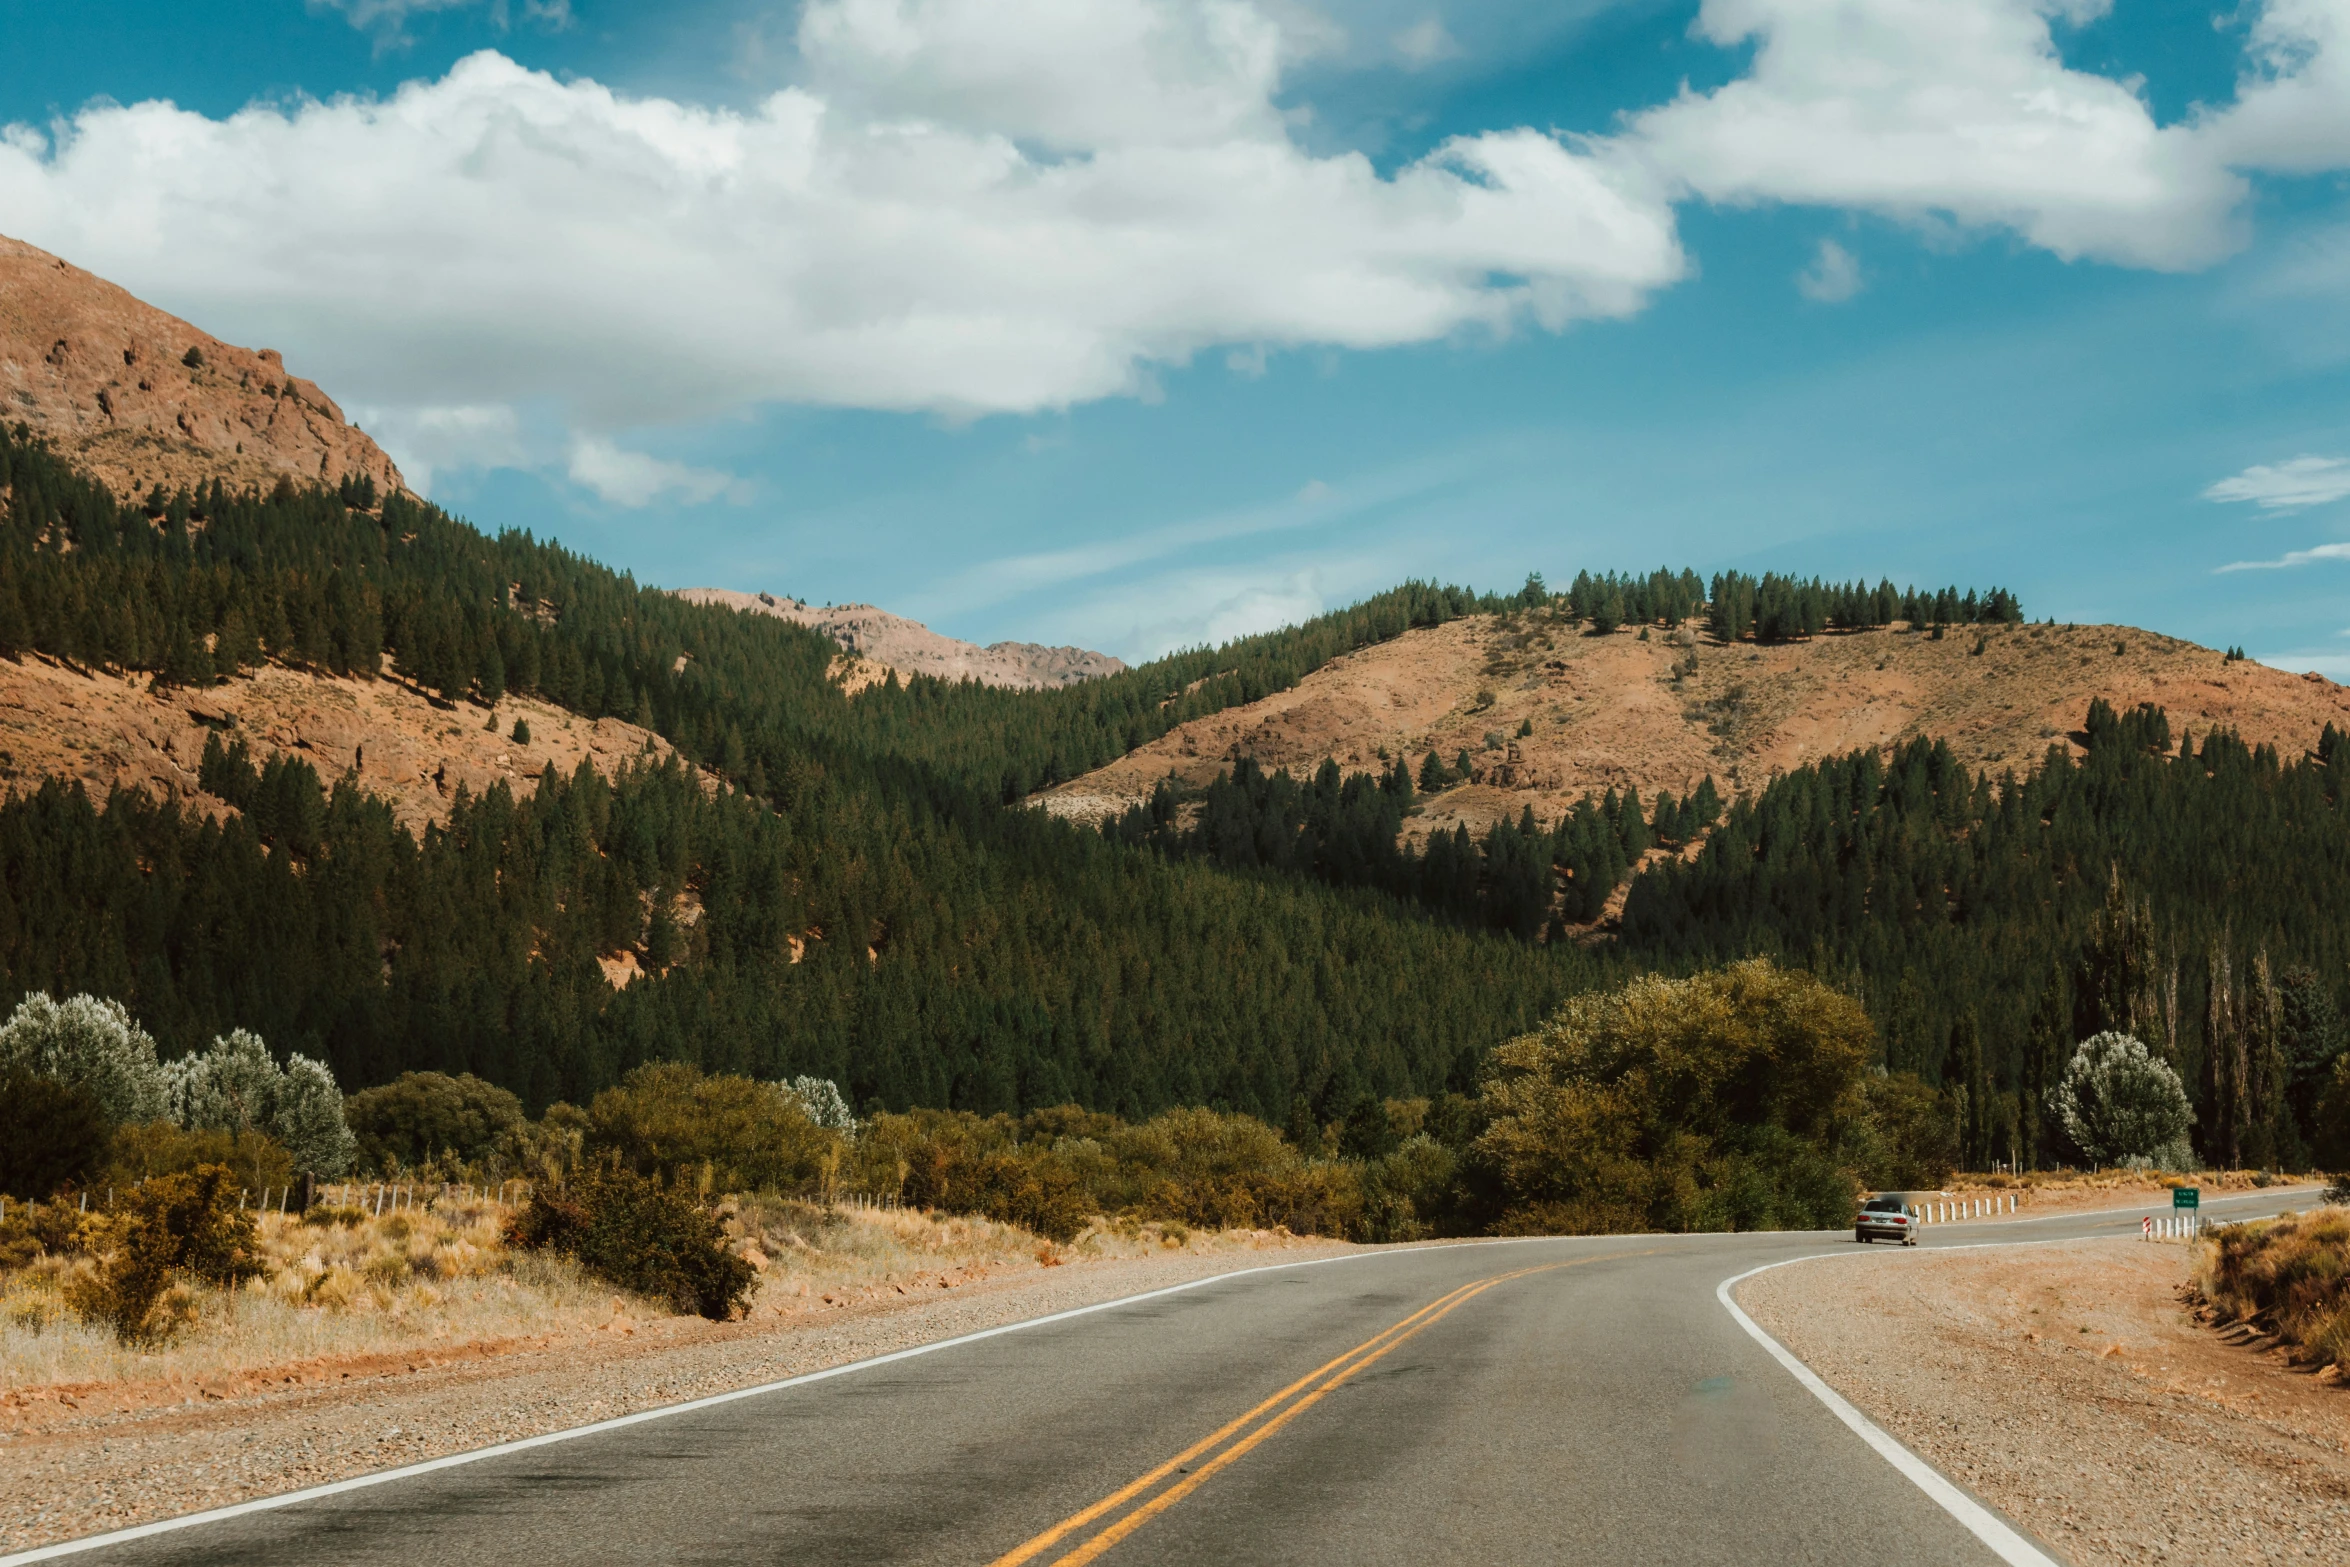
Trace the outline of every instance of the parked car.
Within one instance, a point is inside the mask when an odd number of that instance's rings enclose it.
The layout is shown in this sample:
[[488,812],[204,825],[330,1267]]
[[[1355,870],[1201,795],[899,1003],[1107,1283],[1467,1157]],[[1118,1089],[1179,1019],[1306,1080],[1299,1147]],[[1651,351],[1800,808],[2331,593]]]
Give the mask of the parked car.
[[1888,1193],[1869,1198],[1862,1205],[1856,1219],[1855,1240],[1865,1244],[1881,1238],[1898,1240],[1905,1245],[1916,1245],[1916,1234],[1921,1225],[1918,1209],[1904,1193]]

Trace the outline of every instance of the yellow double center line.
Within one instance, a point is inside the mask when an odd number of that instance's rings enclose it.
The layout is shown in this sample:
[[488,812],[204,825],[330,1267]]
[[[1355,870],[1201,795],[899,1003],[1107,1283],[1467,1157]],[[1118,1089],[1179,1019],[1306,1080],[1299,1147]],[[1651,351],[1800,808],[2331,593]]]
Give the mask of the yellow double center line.
[[[1134,1502],[1177,1474],[1182,1476],[1052,1561],[1049,1567],[1077,1567],[1093,1561],[1152,1519],[1188,1496],[1213,1475],[1230,1465],[1349,1379],[1476,1296],[1500,1284],[1527,1275],[1606,1259],[1595,1257],[1518,1269],[1463,1285],[1319,1367],[1133,1481],[995,1559],[989,1567],[1020,1567]],[[1211,1451],[1215,1456],[1190,1467]]]

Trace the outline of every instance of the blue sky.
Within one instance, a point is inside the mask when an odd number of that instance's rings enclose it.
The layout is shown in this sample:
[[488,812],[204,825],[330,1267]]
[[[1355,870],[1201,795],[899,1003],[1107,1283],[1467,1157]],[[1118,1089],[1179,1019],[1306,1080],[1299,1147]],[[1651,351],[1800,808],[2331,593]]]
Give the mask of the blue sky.
[[663,585],[715,584],[881,604],[965,637],[1072,641],[1135,657],[1304,615],[1415,575],[1489,585],[1662,563],[2014,586],[2034,615],[2130,622],[2350,679],[2350,0],[2199,5],[2055,0],[1765,0],[1310,4],[1310,0],[721,0],[654,7],[592,0],[245,0],[207,5],[0,3],[0,230],[54,250],[233,340],[276,347],[335,394],[439,501],[487,526],[529,526]]

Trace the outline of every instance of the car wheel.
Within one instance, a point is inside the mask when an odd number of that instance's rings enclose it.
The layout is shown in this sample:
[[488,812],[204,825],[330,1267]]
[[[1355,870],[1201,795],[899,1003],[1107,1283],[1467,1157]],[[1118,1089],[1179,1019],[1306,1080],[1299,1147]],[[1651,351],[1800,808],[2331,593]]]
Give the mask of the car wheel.
[[1856,1232],[1855,1239],[1857,1243],[1865,1244],[1870,1243],[1872,1237],[1866,1234]]

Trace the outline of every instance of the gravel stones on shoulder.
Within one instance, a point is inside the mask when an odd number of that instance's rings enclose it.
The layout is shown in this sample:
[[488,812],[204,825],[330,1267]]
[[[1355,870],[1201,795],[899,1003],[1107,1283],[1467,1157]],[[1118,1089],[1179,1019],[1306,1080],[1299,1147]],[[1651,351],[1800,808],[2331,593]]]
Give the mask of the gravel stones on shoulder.
[[2187,1246],[2100,1240],[2012,1249],[1864,1254],[1779,1268],[1750,1280],[1738,1293],[1742,1307],[1828,1383],[1923,1458],[2076,1564],[2268,1562],[2338,1565],[2350,1558],[2350,1395],[2272,1358],[2226,1344],[2193,1320],[2180,1294],[2190,1270]]

